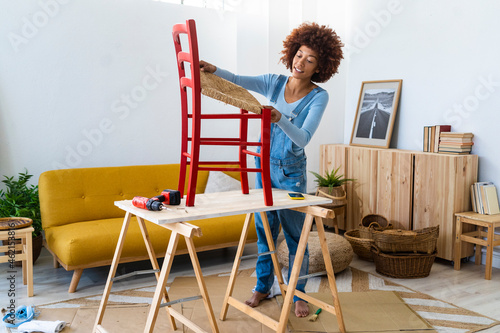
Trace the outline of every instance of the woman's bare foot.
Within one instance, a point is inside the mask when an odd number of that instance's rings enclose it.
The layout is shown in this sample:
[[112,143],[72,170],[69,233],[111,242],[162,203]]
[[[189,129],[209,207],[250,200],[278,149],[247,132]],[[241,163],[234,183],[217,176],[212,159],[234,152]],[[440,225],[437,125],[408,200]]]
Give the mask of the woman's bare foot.
[[297,317],[305,317],[309,315],[309,309],[308,305],[305,301],[299,300],[295,302],[295,313]]
[[269,293],[261,293],[257,291],[255,291],[252,296],[249,300],[245,301],[245,304],[249,305],[251,307],[255,307],[259,305],[259,303],[269,295]]

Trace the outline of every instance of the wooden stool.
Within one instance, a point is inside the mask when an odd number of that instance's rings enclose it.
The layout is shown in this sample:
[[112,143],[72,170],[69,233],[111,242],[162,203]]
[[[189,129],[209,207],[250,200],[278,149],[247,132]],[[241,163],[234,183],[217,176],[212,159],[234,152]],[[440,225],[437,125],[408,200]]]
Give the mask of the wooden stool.
[[[346,216],[345,211],[346,205],[337,206],[329,205],[321,205],[321,207],[322,207],[333,210],[335,217],[333,218],[321,218],[324,226],[330,227],[334,227],[335,233],[339,235],[339,224],[345,228],[345,220]],[[341,222],[344,221],[344,223]]]
[[[0,245],[0,251],[3,255],[0,258],[0,263],[9,262],[9,269],[6,271],[8,276],[15,275],[14,265],[15,261],[22,261],[22,266],[23,284],[27,286],[27,293],[28,297],[33,297],[33,275],[32,242],[32,233],[34,229],[31,225],[33,220],[26,218],[0,218],[0,240],[5,241],[1,247]],[[20,239],[21,243],[11,244],[11,241]]]
[[[456,234],[454,260],[455,260],[454,265],[455,270],[460,270],[460,266],[462,241],[470,243],[476,244],[475,257],[475,261],[476,265],[480,265],[482,260],[481,247],[485,246],[487,247],[486,256],[486,265],[485,279],[491,280],[492,270],[492,263],[493,247],[500,245],[500,235],[495,235],[494,231],[496,227],[500,227],[500,214],[490,215],[486,215],[473,212],[455,213],[456,221]],[[471,232],[462,233],[463,228],[463,224],[476,225],[476,230]]]

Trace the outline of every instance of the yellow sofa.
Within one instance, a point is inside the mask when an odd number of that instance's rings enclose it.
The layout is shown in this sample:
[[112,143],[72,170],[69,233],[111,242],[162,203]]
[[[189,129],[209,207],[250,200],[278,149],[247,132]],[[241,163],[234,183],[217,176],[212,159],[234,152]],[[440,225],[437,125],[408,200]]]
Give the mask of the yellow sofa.
[[[84,268],[110,265],[112,260],[125,213],[114,205],[115,201],[131,199],[135,196],[151,197],[160,194],[163,189],[177,189],[179,165],[175,164],[158,165],[64,169],[44,172],[39,179],[39,192],[42,223],[45,235],[45,246],[54,257],[54,267],[61,265],[67,270],[74,270],[69,292],[75,292]],[[200,227],[204,236],[193,239],[198,252],[234,246],[238,243],[244,221],[244,215],[238,215],[200,220],[189,222]],[[130,226],[122,253],[121,263],[149,259],[138,224],[135,219]],[[155,252],[158,257],[164,257],[170,234],[169,230],[150,222],[146,222]],[[207,183],[209,172],[200,170],[197,185],[197,193],[203,193]],[[181,237],[177,254],[188,253],[184,241]],[[249,234],[247,242],[255,242],[257,238],[254,227]],[[231,177],[239,179],[239,173],[228,173]]]

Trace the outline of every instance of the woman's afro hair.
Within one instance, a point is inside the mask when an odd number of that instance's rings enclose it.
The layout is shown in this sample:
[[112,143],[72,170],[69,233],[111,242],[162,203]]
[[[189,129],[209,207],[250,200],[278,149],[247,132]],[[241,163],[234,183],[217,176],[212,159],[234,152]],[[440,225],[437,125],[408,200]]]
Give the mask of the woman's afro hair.
[[343,60],[343,53],[341,48],[343,45],[339,37],[334,30],[324,25],[319,25],[316,23],[303,23],[291,32],[283,42],[284,48],[282,52],[283,55],[280,60],[284,63],[287,69],[292,70],[293,60],[297,52],[302,45],[306,46],[315,51],[319,55],[318,64],[319,73],[316,73],[312,76],[311,81],[322,83],[328,81],[338,70],[342,58]]

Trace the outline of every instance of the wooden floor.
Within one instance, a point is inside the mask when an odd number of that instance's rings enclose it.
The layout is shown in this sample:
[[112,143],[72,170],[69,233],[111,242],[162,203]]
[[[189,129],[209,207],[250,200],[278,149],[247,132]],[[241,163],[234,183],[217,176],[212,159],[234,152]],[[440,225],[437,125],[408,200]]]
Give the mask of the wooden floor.
[[[421,292],[496,319],[500,320],[500,269],[493,268],[492,280],[484,280],[485,266],[477,266],[472,262],[463,263],[461,271],[455,271],[451,262],[437,260],[433,266],[429,277],[420,279],[389,279],[395,282]],[[52,258],[44,248],[40,257],[34,265],[34,297],[28,298],[26,294],[26,287],[22,285],[22,275],[19,267],[16,277],[16,305],[39,305],[79,297],[102,294],[108,273],[109,267],[94,268],[85,270],[79,283],[77,292],[71,294],[67,292],[73,272],[67,272],[63,268],[53,269],[52,264]],[[204,275],[207,275],[230,271],[235,254],[236,248],[211,251],[199,254],[199,259]],[[154,284],[154,277],[149,275],[141,275],[117,282],[113,286],[113,290],[122,290]],[[177,276],[193,275],[190,258],[186,255],[176,256],[169,279],[172,280]],[[0,264],[0,276],[1,306],[5,307],[8,303],[6,290],[10,287],[7,278],[8,264]],[[350,266],[372,273],[376,275],[374,263],[359,260],[356,255]],[[120,265],[119,269],[120,274],[139,269],[150,269],[148,261],[138,263]],[[241,269],[255,267],[255,259],[241,261]],[[245,254],[257,253],[256,244],[247,244]],[[500,331],[497,327],[482,332],[492,333]]]

